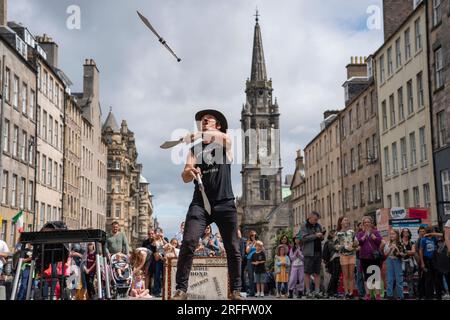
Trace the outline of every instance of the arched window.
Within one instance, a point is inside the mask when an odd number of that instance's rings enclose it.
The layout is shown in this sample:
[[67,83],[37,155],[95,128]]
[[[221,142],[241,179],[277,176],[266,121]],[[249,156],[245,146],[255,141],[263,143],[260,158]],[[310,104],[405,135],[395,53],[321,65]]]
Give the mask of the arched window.
[[260,179],[260,199],[263,200],[270,200],[269,180],[264,176],[263,175]]

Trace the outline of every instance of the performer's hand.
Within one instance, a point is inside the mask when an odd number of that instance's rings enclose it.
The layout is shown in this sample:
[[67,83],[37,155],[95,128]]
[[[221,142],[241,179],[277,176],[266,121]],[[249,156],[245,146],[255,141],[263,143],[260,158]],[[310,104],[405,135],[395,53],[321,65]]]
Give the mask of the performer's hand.
[[200,168],[190,167],[192,168],[187,169],[187,170],[194,178],[195,180],[197,177],[197,175],[203,176],[201,175],[201,171]]
[[187,144],[193,143],[195,140],[199,139],[202,135],[201,131],[196,133],[190,133],[186,134],[184,138],[183,137],[183,142]]

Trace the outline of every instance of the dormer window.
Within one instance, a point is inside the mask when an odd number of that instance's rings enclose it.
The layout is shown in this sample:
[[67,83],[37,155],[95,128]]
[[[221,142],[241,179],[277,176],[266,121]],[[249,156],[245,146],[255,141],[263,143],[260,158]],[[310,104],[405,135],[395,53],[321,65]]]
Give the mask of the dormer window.
[[345,101],[348,101],[349,99],[349,87],[347,82],[344,86],[345,92]]

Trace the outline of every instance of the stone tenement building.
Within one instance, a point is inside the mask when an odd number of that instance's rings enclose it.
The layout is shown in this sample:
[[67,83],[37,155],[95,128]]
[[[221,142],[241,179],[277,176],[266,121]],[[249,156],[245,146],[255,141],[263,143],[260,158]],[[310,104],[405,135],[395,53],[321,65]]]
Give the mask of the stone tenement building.
[[339,111],[326,111],[324,114],[324,120],[321,125],[321,131],[305,148],[305,169],[306,191],[306,212],[316,211],[321,214],[321,224],[329,230],[337,225],[337,220],[342,214],[342,196],[341,163],[340,132]]
[[450,217],[450,41],[449,37],[450,33],[450,1],[432,0],[426,2],[427,8],[429,39],[428,37],[429,66],[428,64],[431,88],[431,96],[432,124],[434,163],[438,217],[441,223],[445,223]]
[[64,189],[63,216],[63,220],[67,225],[69,229],[79,229],[81,222],[80,208],[81,198],[80,182],[81,180],[81,140],[82,110],[78,105],[74,96],[68,94],[66,102],[65,123],[64,167]]
[[[336,228],[339,217],[347,216],[355,227],[364,215],[370,215],[374,218],[377,209],[382,207],[381,165],[379,159],[379,143],[377,109],[377,97],[375,84],[372,76],[367,73],[372,69],[367,65],[365,57],[352,57],[350,64],[346,66],[347,72],[347,79],[343,86],[345,90],[345,108],[340,111],[326,111],[321,126],[321,131],[305,148],[306,211],[300,217],[302,224],[308,212],[317,211],[321,214],[321,224],[329,230]],[[294,224],[297,225],[296,218],[298,214],[294,211]]]
[[115,221],[119,222],[121,229],[126,235],[131,245],[135,247],[140,245],[142,241],[146,239],[148,228],[153,228],[153,221],[152,217],[153,209],[150,190],[147,181],[142,175],[142,165],[137,163],[137,158],[138,154],[136,149],[134,133],[128,129],[126,122],[122,121],[120,128],[111,110],[103,126],[103,136],[107,145],[108,155],[107,168],[108,172],[107,197],[107,213],[106,230],[111,231],[111,222]]
[[[9,207],[12,211],[2,210],[2,238],[12,245],[17,237],[16,227],[11,225],[11,214],[23,210],[25,214],[25,230],[39,230],[46,221],[64,220],[70,228],[105,228],[106,196],[106,146],[101,140],[100,106],[98,100],[98,77],[93,70],[96,64],[91,60],[85,70],[84,93],[70,96],[71,81],[58,66],[58,45],[47,35],[36,37],[23,25],[15,22],[7,22],[7,0],[0,0],[0,32],[3,45],[7,44],[15,51],[5,52],[6,58],[2,66],[2,79],[6,79],[6,96],[2,101],[2,137],[1,180],[3,191],[2,204]],[[91,146],[91,157],[83,158],[82,145]],[[91,133],[85,135],[83,142],[81,136],[83,124],[91,127]],[[90,171],[81,171],[81,160],[91,164]],[[87,186],[82,184],[84,176],[92,182]],[[6,155],[15,160],[15,164],[6,160]],[[13,112],[8,111],[8,106],[12,106]]]
[[45,222],[50,221],[61,220],[62,216],[62,200],[63,192],[62,188],[63,152],[63,142],[64,96],[66,87],[69,85],[58,68],[58,47],[49,36],[45,35],[36,39],[43,47],[47,55],[47,59],[43,58],[40,54],[35,55],[38,74],[38,89],[37,93],[38,97],[37,108],[37,160],[36,191],[36,201],[38,205],[39,211],[36,227],[39,229]]
[[242,196],[239,200],[242,214],[241,227],[243,231],[254,229],[261,235],[267,249],[270,250],[270,240],[279,230],[289,226],[289,203],[282,203],[281,178],[281,170],[279,122],[280,113],[277,101],[273,101],[272,81],[267,78],[261,32],[257,14],[254,32],[253,53],[251,69],[251,77],[246,83],[246,100],[241,113],[241,126],[244,133],[244,156],[242,168]]
[[[14,22],[8,22],[8,27],[4,29],[4,36],[13,41],[17,48],[35,68],[36,85],[35,90],[36,97],[35,110],[36,114],[35,129],[35,147],[32,153],[36,152],[35,159],[35,203],[36,213],[33,218],[33,228],[38,229],[47,221],[60,220],[62,216],[63,155],[63,124],[65,97],[66,90],[71,83],[67,76],[58,67],[58,45],[48,36],[33,37],[26,27]],[[25,133],[20,137],[19,129],[13,129],[13,141],[20,141],[25,139]],[[4,9],[4,23],[6,20],[6,0],[2,0],[0,7]]]
[[107,158],[107,147],[102,136],[101,107],[100,109],[99,71],[95,61],[91,59],[86,59],[83,68],[83,93],[73,93],[77,99],[77,103],[82,112],[81,135],[81,161],[80,165],[81,169],[80,186],[80,228],[86,228],[90,227],[94,228],[105,229],[106,219],[107,189],[107,170],[106,166]]
[[99,71],[93,59],[86,59],[84,65],[83,92],[67,96],[65,119],[66,126],[65,133],[64,197],[63,214],[63,219],[67,224],[69,228],[78,229],[91,228],[104,230],[106,225],[106,193],[107,175],[106,164],[107,158],[106,145],[101,136],[101,111],[99,101]]
[[301,150],[297,150],[296,164],[295,171],[290,185],[291,193],[292,214],[291,223],[293,230],[294,234],[297,234],[299,230],[301,225],[306,219],[306,184],[304,163],[304,159],[301,154]]
[[375,219],[377,209],[382,207],[381,175],[381,167],[379,159],[377,104],[377,96],[373,76],[368,74],[366,58],[360,57],[352,57],[351,62],[347,67],[347,79],[344,84],[345,92],[345,107],[339,114],[341,126],[341,156],[343,169],[342,182],[344,215],[348,217],[355,227],[364,215],[370,215]]
[[378,104],[380,143],[383,184],[383,198],[384,207],[429,208],[431,221],[433,225],[437,224],[437,217],[431,130],[427,41],[426,9],[422,1],[407,18],[374,54],[374,68],[378,97]]
[[28,231],[32,230],[34,211],[35,152],[36,90],[36,70],[34,64],[28,59],[27,50],[28,44],[13,30],[7,26],[5,3],[0,2],[0,70],[1,102],[0,124],[2,136],[0,140],[0,184],[2,189],[1,193],[0,216],[0,239],[5,241],[12,248],[18,237],[17,227],[13,224],[12,219],[20,210],[24,210],[24,229]]

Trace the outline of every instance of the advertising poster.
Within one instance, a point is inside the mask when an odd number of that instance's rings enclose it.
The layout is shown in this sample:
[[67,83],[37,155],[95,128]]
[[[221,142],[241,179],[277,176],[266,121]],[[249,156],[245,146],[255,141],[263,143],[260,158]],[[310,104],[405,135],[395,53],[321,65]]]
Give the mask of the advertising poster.
[[389,227],[390,209],[384,208],[377,210],[376,215],[377,220],[376,223],[377,229],[385,240],[388,236],[389,231]]
[[391,219],[389,222],[391,228],[397,230],[398,230],[400,233],[402,229],[407,228],[411,231],[412,237],[412,241],[416,242],[418,238],[418,231],[419,227],[423,224],[421,219],[396,219],[398,220]]

